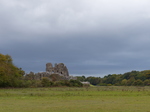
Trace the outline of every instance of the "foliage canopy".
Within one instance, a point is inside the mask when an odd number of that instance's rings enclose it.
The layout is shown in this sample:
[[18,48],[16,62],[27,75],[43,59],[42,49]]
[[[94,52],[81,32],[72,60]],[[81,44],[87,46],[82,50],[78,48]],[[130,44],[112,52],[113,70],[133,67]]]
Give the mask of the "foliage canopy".
[[0,54],[0,87],[13,87],[18,85],[19,79],[23,76],[25,72],[20,68],[16,67],[13,63],[13,61],[10,55],[6,55]]

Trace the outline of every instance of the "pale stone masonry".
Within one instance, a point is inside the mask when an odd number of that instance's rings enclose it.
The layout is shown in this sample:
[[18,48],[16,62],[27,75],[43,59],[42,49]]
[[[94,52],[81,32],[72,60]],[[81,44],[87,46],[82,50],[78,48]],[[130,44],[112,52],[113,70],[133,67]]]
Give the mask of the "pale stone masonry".
[[76,77],[70,76],[69,75],[68,69],[67,68],[63,63],[55,64],[53,68],[53,66],[52,63],[47,63],[46,66],[46,72],[39,72],[34,74],[33,71],[31,76],[31,73],[29,77],[29,75],[26,75],[26,78],[29,78],[30,77],[35,80],[40,80],[44,77],[48,77],[49,79],[50,75],[55,74],[57,74],[61,76],[62,80],[68,80],[72,79],[76,80]]
[[56,64],[55,64],[54,68],[53,65],[51,63],[47,63],[46,66],[46,72],[48,72],[52,74],[55,73],[53,74],[58,74],[62,76],[69,76],[68,70],[66,66],[62,63]]

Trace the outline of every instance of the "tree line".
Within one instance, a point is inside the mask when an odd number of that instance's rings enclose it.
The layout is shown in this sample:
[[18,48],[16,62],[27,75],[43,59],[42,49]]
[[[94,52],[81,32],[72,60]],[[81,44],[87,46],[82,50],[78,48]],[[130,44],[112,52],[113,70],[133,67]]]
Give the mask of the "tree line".
[[91,83],[92,85],[103,86],[112,86],[110,85],[119,86],[149,86],[150,84],[150,70],[145,70],[143,71],[135,71],[127,72],[123,74],[110,74],[103,77],[104,78],[98,77],[93,77],[89,76],[91,77],[79,76],[78,75],[77,80],[82,81],[87,81]]

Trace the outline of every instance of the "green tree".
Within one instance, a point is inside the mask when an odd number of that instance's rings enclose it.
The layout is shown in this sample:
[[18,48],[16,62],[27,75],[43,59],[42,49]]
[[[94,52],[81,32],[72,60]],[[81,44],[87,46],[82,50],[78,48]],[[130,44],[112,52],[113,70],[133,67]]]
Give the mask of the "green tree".
[[144,86],[149,86],[150,84],[150,80],[147,79],[143,82]]
[[19,85],[19,81],[24,74],[24,72],[21,68],[17,68],[13,63],[12,61],[13,61],[11,57],[12,56],[0,54],[0,87],[15,87]]
[[71,79],[69,82],[70,84],[70,86],[78,87],[82,87],[83,85],[80,81]]
[[34,80],[35,75],[34,72],[30,72],[29,74],[26,74],[25,79],[28,80]]
[[136,79],[133,83],[134,86],[142,86],[143,85],[143,81],[139,79],[137,81]]
[[126,86],[127,84],[127,79],[123,79],[121,82],[121,85]]
[[150,72],[148,72],[145,74],[147,79],[150,79]]
[[84,76],[77,76],[77,80],[80,81],[85,81],[86,79],[86,77]]
[[127,86],[131,86],[135,80],[134,76],[133,78],[132,76],[131,78],[127,80]]
[[90,82],[92,85],[97,85],[101,82],[101,78],[99,77],[87,77],[86,81]]

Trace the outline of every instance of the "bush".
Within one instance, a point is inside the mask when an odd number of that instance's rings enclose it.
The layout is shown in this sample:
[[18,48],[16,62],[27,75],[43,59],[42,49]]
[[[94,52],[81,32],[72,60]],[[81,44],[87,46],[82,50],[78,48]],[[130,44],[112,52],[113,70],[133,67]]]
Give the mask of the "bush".
[[50,85],[50,81],[47,77],[43,77],[41,83],[43,87],[49,87]]
[[72,80],[72,79],[68,82],[70,82],[70,86],[77,87],[82,87],[83,85],[80,81],[76,80]]
[[53,85],[53,86],[58,87],[62,86],[62,83],[59,81],[55,81]]
[[143,82],[144,86],[149,86],[150,84],[150,80],[148,79]]
[[107,86],[112,86],[112,84],[107,84]]

